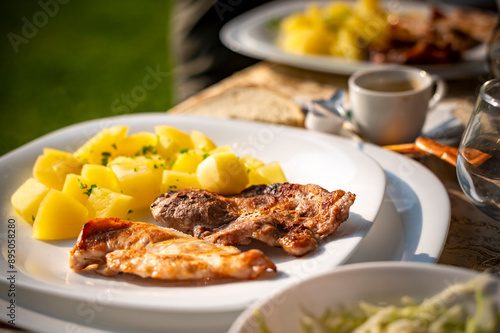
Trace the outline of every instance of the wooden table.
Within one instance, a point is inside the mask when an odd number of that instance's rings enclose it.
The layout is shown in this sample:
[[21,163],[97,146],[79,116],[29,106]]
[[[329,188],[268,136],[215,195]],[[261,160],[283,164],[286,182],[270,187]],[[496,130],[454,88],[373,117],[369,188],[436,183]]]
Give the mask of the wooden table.
[[[496,221],[488,217],[472,204],[464,195],[458,183],[455,171],[455,167],[433,156],[417,157],[417,160],[432,171],[442,182],[450,198],[452,215],[448,237],[443,251],[438,263],[458,266],[481,271],[488,269],[500,274],[500,221]],[[211,97],[232,86],[264,86],[294,98],[309,99],[325,99],[329,97],[339,88],[347,89],[347,76],[342,75],[328,74],[305,70],[267,62],[262,62],[235,74],[230,77],[208,88],[168,111],[173,114],[189,114],[191,106],[203,99]],[[444,102],[452,102],[456,104],[454,115],[465,125],[471,114],[479,88],[488,78],[486,74],[467,79],[449,81],[447,94]]]

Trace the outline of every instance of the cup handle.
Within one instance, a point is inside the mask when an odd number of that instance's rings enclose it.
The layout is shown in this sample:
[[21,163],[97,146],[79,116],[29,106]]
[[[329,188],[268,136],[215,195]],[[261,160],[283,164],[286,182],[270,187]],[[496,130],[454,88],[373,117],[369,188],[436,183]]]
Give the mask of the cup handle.
[[433,96],[431,98],[429,102],[429,110],[433,109],[443,98],[445,95],[447,91],[447,85],[445,81],[438,76],[434,75],[432,77],[436,86],[436,89]]

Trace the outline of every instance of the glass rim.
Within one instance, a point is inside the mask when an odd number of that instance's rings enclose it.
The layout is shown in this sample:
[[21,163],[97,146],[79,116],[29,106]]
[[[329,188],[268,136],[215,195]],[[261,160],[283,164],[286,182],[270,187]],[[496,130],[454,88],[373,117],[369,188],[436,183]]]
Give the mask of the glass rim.
[[487,103],[496,107],[500,107],[500,96],[496,98],[491,95],[492,94],[487,91],[490,89],[496,87],[500,89],[500,78],[496,78],[488,81],[483,84],[480,89],[480,94],[483,100],[485,100]]

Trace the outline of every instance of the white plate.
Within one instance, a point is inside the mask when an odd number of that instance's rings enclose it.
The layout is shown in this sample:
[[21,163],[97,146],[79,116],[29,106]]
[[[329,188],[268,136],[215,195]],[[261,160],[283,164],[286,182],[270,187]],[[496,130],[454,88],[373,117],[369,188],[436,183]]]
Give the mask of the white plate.
[[449,229],[451,214],[451,208],[449,198],[446,190],[439,179],[428,169],[414,160],[371,144],[359,143],[359,149],[373,158],[381,165],[385,172],[387,180],[386,196],[374,226],[364,238],[360,247],[349,259],[348,263],[388,260],[422,262],[437,262],[445,244]]
[[[268,27],[271,20],[282,18],[293,12],[302,11],[312,1],[302,0],[281,0],[260,6],[228,22],[220,31],[220,39],[228,48],[236,52],[252,57],[298,67],[325,72],[349,75],[358,70],[374,65],[367,61],[351,61],[337,57],[317,55],[302,55],[286,52],[275,45],[277,31]],[[464,60],[456,63],[435,65],[418,65],[423,69],[447,79],[451,79],[468,77],[486,72],[486,47],[482,45],[468,51],[464,55]],[[398,12],[414,12],[425,13],[429,12],[429,5],[422,2],[399,1],[395,3],[391,2],[386,3],[388,10]],[[320,0],[315,2],[320,4],[331,2],[330,0]],[[444,9],[455,8],[448,6],[443,6]]]
[[[355,143],[349,140],[287,127],[229,120],[175,116],[159,113],[116,117],[83,123],[54,132],[0,158],[2,193],[0,199],[2,209],[1,240],[3,256],[0,260],[1,297],[5,299],[9,269],[7,261],[7,227],[9,219],[16,220],[16,286],[20,292],[15,296],[19,306],[89,326],[126,328],[145,332],[157,329],[176,331],[181,329],[206,332],[226,329],[238,313],[254,301],[289,283],[326,271],[346,261],[369,230],[378,213],[384,198],[386,183],[384,172],[375,161],[360,151]],[[292,258],[279,249],[261,248],[277,265],[279,274],[252,281],[198,284],[143,280],[132,276],[123,276],[111,279],[92,274],[78,274],[68,269],[68,252],[76,241],[44,242],[31,239],[31,226],[15,214],[10,204],[10,196],[29,175],[35,159],[45,146],[72,152],[97,131],[115,124],[130,125],[131,132],[152,131],[157,124],[168,124],[186,131],[198,129],[213,139],[218,145],[231,144],[239,156],[250,154],[264,161],[279,161],[290,182],[318,184],[329,190],[343,189],[355,193],[357,197],[348,221],[314,253],[300,258]],[[155,222],[148,212],[135,220]],[[201,320],[192,321],[193,316]]]
[[[466,269],[451,266],[414,263],[379,262],[348,265],[337,268],[333,271],[314,277],[296,285],[290,286],[266,299],[259,301],[250,307],[236,320],[228,333],[258,333],[262,332],[255,320],[255,312],[258,308],[263,315],[270,332],[276,333],[293,332],[299,332],[299,320],[302,309],[319,317],[327,307],[352,306],[362,301],[376,304],[380,302],[387,304],[398,303],[403,296],[408,296],[418,301],[434,296],[451,285],[457,283],[464,283],[480,275],[481,273]],[[486,298],[493,302],[500,309],[500,280],[489,277],[487,286],[484,290]],[[465,296],[455,293],[450,297],[452,301],[472,307],[474,303],[474,292]]]

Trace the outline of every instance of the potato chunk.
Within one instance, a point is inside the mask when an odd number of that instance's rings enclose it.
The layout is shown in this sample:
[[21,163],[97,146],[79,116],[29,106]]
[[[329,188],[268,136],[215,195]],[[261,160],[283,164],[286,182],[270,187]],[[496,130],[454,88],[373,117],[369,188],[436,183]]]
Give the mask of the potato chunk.
[[77,200],[57,190],[51,189],[44,198],[41,203],[33,225],[32,234],[33,238],[41,240],[59,240],[78,237],[82,227],[87,220],[88,214],[87,208]]
[[70,153],[50,148],[45,148],[43,154],[38,157],[33,168],[33,175],[36,180],[50,188],[62,190],[67,174],[80,174],[82,166],[81,162]]
[[120,140],[117,144],[117,156],[129,156],[146,155],[156,153],[158,138],[155,134],[148,132],[140,132],[131,135],[125,138]]
[[163,177],[162,181],[161,192],[163,193],[174,190],[179,190],[181,189],[194,187],[195,188],[202,188],[198,180],[196,173],[191,173],[181,172],[169,170],[165,170],[163,173]]
[[222,194],[233,194],[241,192],[248,185],[248,176],[243,166],[236,155],[231,152],[223,152],[211,155],[200,163],[197,170],[197,177],[199,182],[202,187],[210,191]]
[[261,176],[265,179],[267,179],[268,183],[266,184],[278,183],[282,183],[287,182],[287,179],[279,163],[277,162],[271,162],[269,163],[264,165],[258,168],[257,167],[256,173]]
[[11,203],[15,210],[23,219],[32,224],[36,216],[41,202],[49,191],[50,189],[46,186],[39,182],[33,178],[29,178],[21,185],[11,197]]
[[89,219],[95,218],[114,217],[125,218],[127,214],[132,208],[134,198],[130,196],[114,192],[104,188],[98,187],[92,189],[91,193],[88,199],[87,206],[89,210]]
[[164,161],[156,154],[151,156],[125,157],[118,157],[109,164],[110,167],[117,177],[122,193],[134,197],[134,202],[132,209],[146,208],[153,202],[155,198],[161,194],[161,186]]
[[192,141],[190,135],[180,130],[170,126],[163,125],[155,126],[155,133],[160,136],[164,136],[168,137],[172,140],[178,145],[180,149],[190,149],[195,148]]
[[207,157],[207,154],[205,154],[200,150],[190,150],[186,151],[181,151],[177,156],[175,160],[173,161],[171,169],[175,171],[190,173],[195,173],[199,164],[203,161],[203,159]]
[[155,127],[155,132],[158,136],[157,152],[168,164],[174,161],[177,154],[182,150],[187,150],[195,148],[189,134],[172,127],[170,126],[160,125]]
[[79,201],[80,203],[85,204],[87,203],[92,187],[95,187],[96,185],[92,186],[92,184],[89,180],[84,177],[80,175],[73,174],[69,174],[66,178],[62,191],[65,194]]
[[117,156],[118,156],[117,147],[118,142],[124,139],[127,135],[129,129],[128,126],[120,125],[119,125],[103,129],[87,141],[79,148],[75,151],[74,156],[83,163],[106,165],[110,161]]
[[196,130],[192,130],[190,134],[191,139],[194,147],[195,149],[199,149],[205,152],[211,151],[212,150],[216,148],[216,146],[214,142],[204,134],[201,132]]
[[264,177],[261,174],[257,173],[257,169],[262,166],[264,166],[263,162],[249,155],[244,155],[240,160],[244,167],[247,173],[249,180],[248,186],[252,185],[269,184],[269,181]]
[[244,155],[240,160],[241,162],[247,170],[255,170],[260,167],[264,165],[264,163],[258,159],[254,157],[249,155]]
[[250,185],[287,181],[278,163],[265,164],[252,156],[237,157],[229,144],[218,147],[213,141],[200,131],[192,130],[189,134],[171,126],[159,125],[154,128],[154,132],[140,132],[128,135],[129,126],[117,125],[102,130],[85,142],[73,153],[50,148],[45,148],[33,167],[33,176],[25,181],[11,196],[11,203],[15,211],[28,222],[33,224],[32,237],[42,240],[58,240],[77,237],[86,220],[98,217],[111,217],[126,218],[131,211],[147,209],[158,196],[165,192],[187,188],[199,188],[223,194],[237,194]]
[[225,145],[214,148],[213,150],[209,151],[209,155],[215,154],[223,152],[232,152],[230,145]]
[[83,178],[87,179],[90,184],[94,184],[101,187],[108,189],[115,192],[120,192],[120,188],[118,180],[116,176],[110,167],[101,165],[85,164],[82,169],[81,174]]

